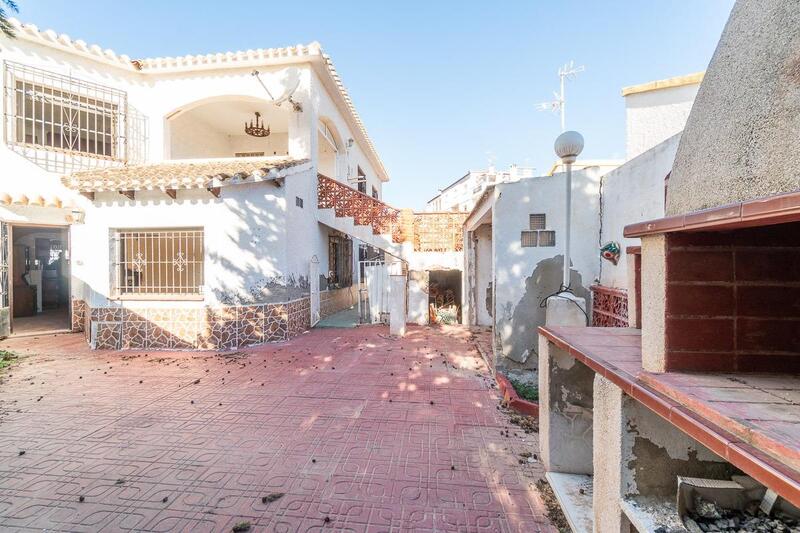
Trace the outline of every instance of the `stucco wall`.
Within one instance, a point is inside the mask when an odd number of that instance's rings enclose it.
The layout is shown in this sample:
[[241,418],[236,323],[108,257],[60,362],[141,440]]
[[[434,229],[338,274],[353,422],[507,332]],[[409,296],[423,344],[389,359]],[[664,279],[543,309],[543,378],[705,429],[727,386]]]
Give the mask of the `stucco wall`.
[[626,246],[640,246],[640,239],[624,238],[623,232],[626,225],[646,220],[664,217],[665,178],[670,171],[681,135],[676,134],[602,177],[602,235],[601,242],[615,241],[620,243],[622,251],[617,265],[605,260],[600,263],[600,280],[602,285],[620,288],[628,288],[627,261]]
[[707,71],[680,143],[671,177],[666,214],[673,215],[794,190],[800,188],[800,122],[797,117],[800,98],[800,39],[797,29],[800,25],[800,3],[794,0],[739,0],[735,5]]
[[[134,203],[115,193],[98,194],[95,205],[88,208],[84,224],[72,226],[72,250],[73,296],[87,302],[91,308],[109,306],[111,261],[109,240],[111,228],[149,228],[202,227],[204,231],[205,265],[205,305],[286,301],[297,297],[307,291],[296,274],[300,269],[297,262],[288,267],[285,190],[266,182],[224,187],[220,198],[215,198],[204,191],[179,191],[177,200],[172,200],[159,192],[141,192]],[[301,174],[288,177],[288,182]]]
[[683,130],[699,88],[699,84],[693,84],[648,91],[631,94],[625,97],[626,127],[626,159],[630,160],[659,144]]
[[[508,363],[504,358],[520,363],[536,364],[537,327],[544,324],[545,311],[541,304],[542,300],[559,289],[562,275],[565,214],[564,210],[565,200],[564,174],[524,179],[518,182],[496,185],[494,192],[495,198],[492,223],[492,240],[494,260],[495,322],[495,335],[500,342],[501,350],[497,363],[498,368]],[[599,231],[598,191],[600,172],[596,167],[573,172],[572,203],[572,289],[579,296],[588,297],[588,288],[597,275],[600,261],[597,243]],[[545,213],[547,228],[556,231],[556,247],[523,247],[520,239],[521,231],[529,228],[529,214]]]

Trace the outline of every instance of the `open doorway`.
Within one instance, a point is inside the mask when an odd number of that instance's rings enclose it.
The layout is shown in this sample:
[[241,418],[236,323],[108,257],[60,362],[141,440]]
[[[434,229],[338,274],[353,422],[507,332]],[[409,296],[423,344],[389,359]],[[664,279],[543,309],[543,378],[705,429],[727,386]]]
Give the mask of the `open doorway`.
[[69,240],[67,228],[63,227],[12,225],[10,235],[10,275],[12,316],[11,335],[24,335],[55,331],[70,330],[69,287]]
[[429,324],[461,324],[462,293],[462,272],[458,270],[430,270],[428,284],[429,292]]

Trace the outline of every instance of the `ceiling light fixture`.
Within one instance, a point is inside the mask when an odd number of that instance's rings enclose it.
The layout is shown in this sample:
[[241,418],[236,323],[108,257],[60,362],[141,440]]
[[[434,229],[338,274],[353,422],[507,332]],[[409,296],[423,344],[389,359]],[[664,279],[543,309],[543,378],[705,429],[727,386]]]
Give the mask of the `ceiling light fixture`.
[[248,125],[245,121],[245,133],[251,136],[256,137],[266,137],[270,135],[270,127],[268,126],[264,129],[264,124],[261,118],[260,112],[256,111],[255,114],[255,124],[252,119]]

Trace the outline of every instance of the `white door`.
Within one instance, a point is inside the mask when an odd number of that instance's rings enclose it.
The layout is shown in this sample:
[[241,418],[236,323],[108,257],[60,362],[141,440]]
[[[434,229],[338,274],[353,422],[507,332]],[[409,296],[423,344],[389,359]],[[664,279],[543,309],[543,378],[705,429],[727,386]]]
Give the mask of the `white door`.
[[320,321],[320,300],[319,277],[319,261],[315,254],[312,258],[310,262],[309,278],[310,288],[310,311],[311,327],[315,326]]
[[380,322],[388,315],[389,309],[389,283],[388,268],[386,264],[380,261],[369,261],[364,263],[365,282],[367,291],[369,316],[370,322],[374,324]]

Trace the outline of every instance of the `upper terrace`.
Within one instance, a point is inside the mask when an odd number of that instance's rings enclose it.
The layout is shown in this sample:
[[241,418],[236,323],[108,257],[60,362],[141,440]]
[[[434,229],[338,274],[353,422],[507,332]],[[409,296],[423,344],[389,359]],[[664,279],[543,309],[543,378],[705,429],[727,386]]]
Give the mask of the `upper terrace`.
[[[278,156],[316,160],[323,174],[355,184],[360,177],[368,176],[379,195],[381,182],[389,181],[387,173],[332,62],[316,42],[305,45],[188,56],[133,59],[110,50],[11,19],[18,38],[3,46],[6,122],[6,142],[10,148],[46,170],[62,174],[99,167],[162,162],[170,160]],[[259,113],[270,135],[256,138],[244,133],[244,124],[255,120],[255,113]],[[260,80],[251,74],[258,69]]]

